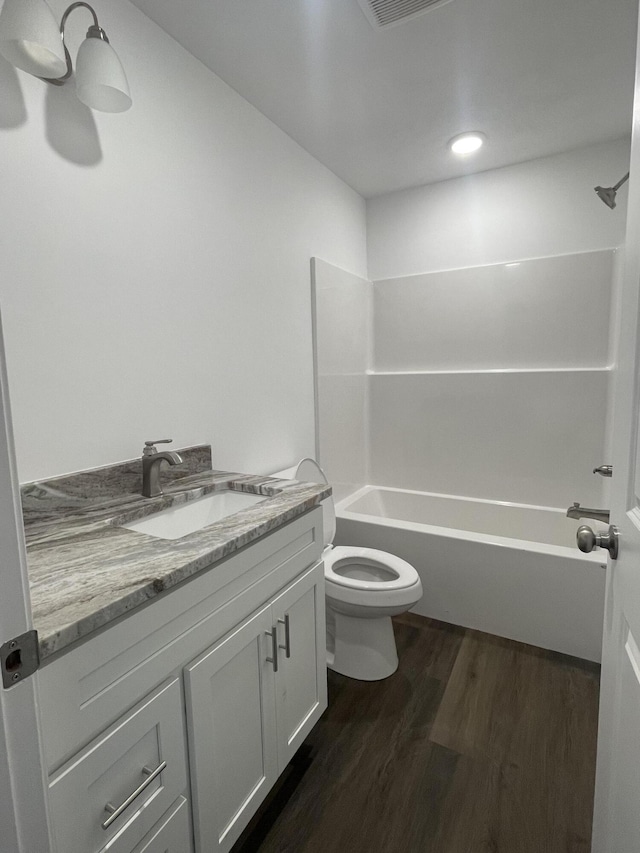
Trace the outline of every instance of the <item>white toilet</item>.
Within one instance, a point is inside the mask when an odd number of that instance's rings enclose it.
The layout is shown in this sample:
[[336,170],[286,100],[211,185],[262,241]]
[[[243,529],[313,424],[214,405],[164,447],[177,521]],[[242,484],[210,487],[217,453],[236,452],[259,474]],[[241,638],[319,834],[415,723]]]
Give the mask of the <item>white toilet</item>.
[[[422,584],[415,568],[401,558],[377,549],[332,545],[336,530],[336,519],[333,497],[322,501],[324,516],[324,559],[327,618],[327,663],[330,668],[344,675],[357,679],[371,681],[386,678],[398,668],[398,658],[391,616],[405,612],[418,602],[422,596]],[[299,463],[294,478],[301,481],[327,483],[326,476],[314,459],[306,458]]]

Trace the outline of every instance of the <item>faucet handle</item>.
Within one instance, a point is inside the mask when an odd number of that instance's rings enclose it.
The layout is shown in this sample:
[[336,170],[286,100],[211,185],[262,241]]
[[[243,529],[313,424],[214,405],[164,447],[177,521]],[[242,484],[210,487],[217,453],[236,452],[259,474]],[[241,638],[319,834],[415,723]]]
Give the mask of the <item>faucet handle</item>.
[[161,440],[149,441],[145,441],[145,446],[143,450],[143,456],[149,456],[158,452],[154,445],[159,444],[166,444],[171,443],[174,439],[163,439]]

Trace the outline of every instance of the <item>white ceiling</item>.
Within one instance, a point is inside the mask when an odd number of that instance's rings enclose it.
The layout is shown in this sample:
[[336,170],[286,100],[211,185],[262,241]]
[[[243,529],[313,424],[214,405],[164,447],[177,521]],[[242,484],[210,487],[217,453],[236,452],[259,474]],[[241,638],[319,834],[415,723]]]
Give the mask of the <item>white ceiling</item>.
[[[481,171],[617,138],[630,132],[636,33],[637,0],[454,0],[406,23],[384,30],[374,30],[354,0],[132,0],[144,12],[302,146],[365,197]],[[457,132],[482,129],[489,142],[479,154],[461,163],[445,146]]]

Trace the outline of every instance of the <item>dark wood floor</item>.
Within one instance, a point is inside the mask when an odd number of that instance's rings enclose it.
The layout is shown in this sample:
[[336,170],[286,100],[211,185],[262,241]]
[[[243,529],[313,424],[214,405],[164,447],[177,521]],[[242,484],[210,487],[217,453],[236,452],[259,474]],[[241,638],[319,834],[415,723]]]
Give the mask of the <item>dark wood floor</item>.
[[307,742],[309,749],[288,770],[272,801],[236,845],[234,853],[452,853],[589,853],[590,843],[599,679],[597,666],[482,633],[462,629],[407,614],[395,621],[400,667],[391,678],[375,683],[358,682],[329,672],[329,708]]

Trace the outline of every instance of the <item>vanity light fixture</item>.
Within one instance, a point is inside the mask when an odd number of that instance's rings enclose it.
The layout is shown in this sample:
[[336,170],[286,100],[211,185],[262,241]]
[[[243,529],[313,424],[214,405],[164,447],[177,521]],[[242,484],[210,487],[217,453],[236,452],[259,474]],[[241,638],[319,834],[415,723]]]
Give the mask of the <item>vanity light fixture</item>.
[[486,136],[480,132],[475,131],[473,132],[465,132],[454,137],[448,142],[448,146],[453,153],[462,156],[470,154],[480,149],[486,140]]
[[58,29],[52,10],[44,0],[5,0],[0,15],[0,52],[12,65],[58,87],[69,80],[73,72],[72,61],[64,40],[66,20],[75,9],[85,7],[93,17],[93,24],[89,27],[86,38],[78,50],[75,73],[78,98],[90,108],[107,112],[121,112],[130,108],[132,102],[126,76],[120,60],[110,44],[106,34],[99,24],[95,10],[87,2],[74,2],[65,10]]

